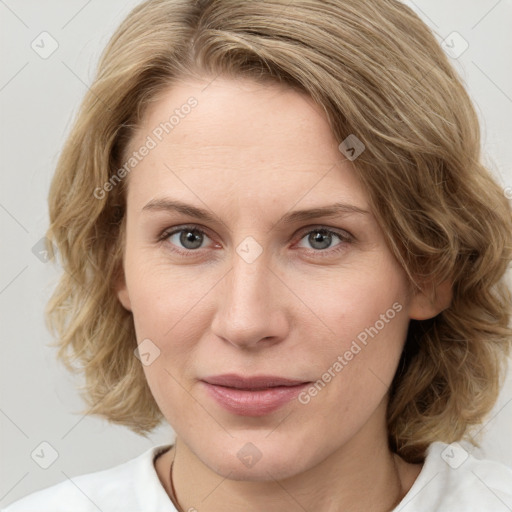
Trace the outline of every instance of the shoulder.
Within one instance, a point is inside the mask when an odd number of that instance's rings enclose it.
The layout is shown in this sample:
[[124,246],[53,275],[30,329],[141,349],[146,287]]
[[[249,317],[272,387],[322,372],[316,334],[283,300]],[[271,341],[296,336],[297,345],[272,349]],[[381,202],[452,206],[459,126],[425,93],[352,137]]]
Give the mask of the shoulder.
[[149,506],[151,510],[168,510],[171,503],[160,482],[154,468],[153,460],[156,455],[169,447],[169,444],[150,448],[145,452],[133,459],[108,469],[69,478],[64,481],[42,490],[34,492],[2,509],[2,512],[66,512],[70,510],[77,512],[96,512],[100,510],[104,512],[139,512]]
[[424,465],[418,477],[409,491],[394,512],[425,512],[433,510],[440,512],[508,512],[512,509],[512,468],[496,461],[478,459],[457,443],[448,444],[439,442],[435,442],[429,447]]

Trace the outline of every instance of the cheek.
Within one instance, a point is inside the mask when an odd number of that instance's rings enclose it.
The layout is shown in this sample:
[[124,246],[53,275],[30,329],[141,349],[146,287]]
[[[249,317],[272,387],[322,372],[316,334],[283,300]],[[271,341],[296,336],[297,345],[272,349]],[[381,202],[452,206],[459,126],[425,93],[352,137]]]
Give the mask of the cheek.
[[176,268],[170,273],[168,264],[151,264],[146,260],[145,265],[141,262],[132,276],[130,294],[136,334],[138,343],[146,343],[150,340],[149,348],[157,354],[152,363],[143,366],[146,379],[153,395],[161,411],[171,425],[180,425],[180,412],[191,406],[191,383],[194,377],[194,362],[197,358],[198,341],[208,324],[204,309],[204,298],[208,290],[208,278],[202,277],[193,279]]
[[304,297],[304,302],[309,308],[310,323],[313,322],[331,341],[328,345],[334,346],[337,351],[350,348],[351,341],[357,339],[363,344],[377,335],[388,343],[401,345],[405,337],[408,321],[405,314],[408,302],[407,291],[407,282],[405,274],[387,252],[382,251],[360,260],[357,264],[337,269],[329,269],[322,275],[318,274],[314,277],[301,282],[300,288],[295,286],[298,297]]
[[170,265],[164,258],[155,258],[150,254],[142,252],[127,259],[126,266],[130,268],[126,275],[138,344],[145,342],[153,353],[157,354],[152,363],[143,367],[147,382],[154,397],[169,423],[179,424],[180,417],[175,417],[176,411],[181,411],[190,406],[191,399],[190,394],[198,359],[199,341],[210,325],[212,308],[208,307],[211,292],[219,278],[217,274],[205,272],[200,273],[189,268]]
[[180,345],[184,345],[193,332],[201,323],[201,315],[206,298],[218,279],[213,273],[201,272],[184,266],[172,265],[163,257],[156,258],[150,251],[139,250],[132,258],[128,257],[125,264],[128,269],[126,277],[138,340],[147,337],[155,340],[155,342],[163,344],[165,340],[180,338]]
[[392,259],[383,256],[379,265],[367,265],[364,271],[355,272],[351,269],[331,275],[323,287],[310,287],[308,295],[312,309],[316,308],[315,313],[329,329],[329,338],[323,337],[316,347],[309,347],[309,355],[319,380],[302,396],[302,403],[316,402],[317,406],[329,401],[336,405],[336,414],[351,411],[355,417],[365,416],[381,401],[393,379],[406,337],[409,323],[407,312],[407,288],[405,275]]

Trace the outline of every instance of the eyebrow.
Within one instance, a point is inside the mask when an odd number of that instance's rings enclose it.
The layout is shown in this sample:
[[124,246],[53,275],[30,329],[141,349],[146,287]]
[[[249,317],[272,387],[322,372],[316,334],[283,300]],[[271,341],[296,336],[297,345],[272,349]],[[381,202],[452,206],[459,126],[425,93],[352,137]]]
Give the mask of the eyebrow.
[[[368,216],[370,212],[354,205],[343,203],[334,203],[334,204],[308,209],[296,210],[285,214],[277,221],[286,224],[297,223],[321,217],[333,217],[341,215],[359,214]],[[219,217],[205,209],[200,208],[174,199],[162,198],[149,201],[142,209],[142,211],[174,211],[208,222],[222,222]]]

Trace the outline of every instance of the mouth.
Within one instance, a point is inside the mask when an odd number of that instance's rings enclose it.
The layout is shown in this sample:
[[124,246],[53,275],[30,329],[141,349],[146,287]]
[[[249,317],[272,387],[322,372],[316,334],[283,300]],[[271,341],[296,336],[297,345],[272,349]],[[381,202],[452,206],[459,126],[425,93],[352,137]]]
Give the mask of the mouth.
[[244,377],[232,374],[207,377],[201,380],[210,398],[214,399],[224,409],[234,414],[245,416],[261,416],[269,414],[275,411],[291,401],[306,387],[312,382],[285,378],[277,376],[262,376]]

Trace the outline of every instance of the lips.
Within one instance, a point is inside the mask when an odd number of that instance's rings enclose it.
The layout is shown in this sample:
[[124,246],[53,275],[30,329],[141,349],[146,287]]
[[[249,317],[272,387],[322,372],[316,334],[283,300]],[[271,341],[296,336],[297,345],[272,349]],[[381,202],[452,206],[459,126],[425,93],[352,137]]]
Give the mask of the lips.
[[284,378],[277,376],[262,376],[244,377],[234,374],[225,374],[206,378],[202,380],[211,384],[221,386],[239,389],[252,390],[259,390],[274,387],[284,386],[289,387],[305,383],[305,381]]
[[231,413],[244,416],[261,416],[272,413],[294,399],[310,382],[273,376],[262,376],[244,377],[233,374],[225,374],[206,378],[201,381],[209,397],[214,399],[218,405]]

